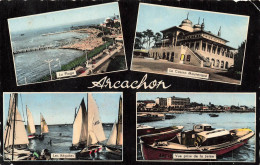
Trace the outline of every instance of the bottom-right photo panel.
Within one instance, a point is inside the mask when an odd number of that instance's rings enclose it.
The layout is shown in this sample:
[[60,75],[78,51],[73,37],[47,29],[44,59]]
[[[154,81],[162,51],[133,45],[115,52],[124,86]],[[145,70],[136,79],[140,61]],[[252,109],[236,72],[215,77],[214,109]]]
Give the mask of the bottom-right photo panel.
[[138,92],[136,97],[137,117],[137,161],[175,161],[182,162],[186,161],[211,162],[255,162],[256,126],[256,93],[204,93],[198,92],[194,93],[184,92]]

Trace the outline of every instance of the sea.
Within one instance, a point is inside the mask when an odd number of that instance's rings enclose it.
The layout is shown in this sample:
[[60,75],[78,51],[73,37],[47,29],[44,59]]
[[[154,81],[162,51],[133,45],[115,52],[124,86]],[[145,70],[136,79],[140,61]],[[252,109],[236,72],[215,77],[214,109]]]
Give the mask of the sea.
[[[159,128],[160,127],[175,126],[179,125],[184,126],[184,130],[193,130],[193,125],[198,124],[210,124],[214,128],[221,128],[229,130],[239,128],[249,128],[255,132],[256,128],[256,120],[255,113],[214,113],[220,115],[217,117],[210,117],[209,114],[211,113],[185,113],[181,114],[173,114],[177,117],[173,119],[167,119],[163,121],[158,121],[142,123],[137,123],[151,126]],[[234,162],[232,161],[255,162],[255,154],[256,135],[249,139],[248,143],[235,150],[218,157],[216,161],[227,161]],[[140,144],[137,144],[137,160],[143,160]]]
[[[49,130],[49,133],[45,134],[44,139],[45,140],[33,139],[29,140],[29,145],[28,145],[30,150],[36,151],[39,153],[44,149],[48,149],[50,153],[75,153],[75,151],[70,151],[69,147],[70,148],[72,144],[73,124],[65,124],[63,125],[50,125],[48,126]],[[103,149],[103,151],[99,153],[101,154],[90,155],[92,156],[82,158],[82,159],[91,160],[122,160],[122,157],[110,153]],[[103,123],[103,127],[105,134],[106,138],[108,139],[112,129],[113,123],[111,123],[107,124]],[[40,126],[36,124],[36,134],[40,134]],[[106,140],[102,142],[100,143],[105,145],[107,140]],[[51,140],[51,145],[50,143]]]
[[[50,67],[53,72],[60,70],[61,66],[68,63],[78,57],[82,56],[83,52],[78,50],[53,48],[51,49],[42,49],[37,51],[33,51],[22,53],[13,54],[16,76],[18,85],[23,85],[27,83],[33,83],[43,77],[50,73],[48,61],[52,60]],[[41,47],[55,47],[61,45],[65,43],[69,43],[77,41],[86,38],[89,34],[83,33],[70,32],[70,28],[73,26],[87,26],[92,25],[99,24],[106,18],[97,19],[83,22],[71,23],[67,24],[56,27],[52,27],[45,29],[40,29],[27,31],[13,32],[10,28],[11,34],[11,44],[13,52],[20,50],[29,49],[33,49]],[[51,35],[45,35],[49,33]]]

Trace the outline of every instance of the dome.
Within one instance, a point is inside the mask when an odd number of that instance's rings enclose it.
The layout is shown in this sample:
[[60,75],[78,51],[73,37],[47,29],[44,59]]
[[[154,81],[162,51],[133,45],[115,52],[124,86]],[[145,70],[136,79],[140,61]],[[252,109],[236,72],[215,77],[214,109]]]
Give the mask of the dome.
[[184,19],[181,24],[185,23],[193,25],[192,24],[192,22],[188,19]]
[[179,26],[181,28],[188,31],[192,32],[193,30],[192,26],[192,22],[188,19],[184,19]]

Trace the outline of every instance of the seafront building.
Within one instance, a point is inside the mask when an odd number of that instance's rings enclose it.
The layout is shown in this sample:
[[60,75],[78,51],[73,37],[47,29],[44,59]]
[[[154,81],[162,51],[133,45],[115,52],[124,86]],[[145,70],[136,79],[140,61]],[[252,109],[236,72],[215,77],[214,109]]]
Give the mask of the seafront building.
[[156,98],[155,102],[161,107],[165,107],[169,108],[169,107],[174,109],[176,108],[180,109],[184,108],[189,105],[190,105],[190,98],[183,98],[172,96],[173,97],[163,98]]
[[156,42],[153,48],[149,49],[149,57],[156,59],[164,59],[170,61],[174,63],[182,64],[193,65],[201,67],[209,67],[215,69],[227,70],[229,68],[234,65],[234,55],[237,51],[236,49],[229,46],[227,44],[228,41],[221,37],[221,26],[217,34],[217,35],[205,30],[205,26],[204,19],[200,25],[200,18],[197,24],[193,25],[192,21],[189,20],[187,14],[187,18],[183,20],[179,26],[170,27],[161,31],[163,35],[161,41]]

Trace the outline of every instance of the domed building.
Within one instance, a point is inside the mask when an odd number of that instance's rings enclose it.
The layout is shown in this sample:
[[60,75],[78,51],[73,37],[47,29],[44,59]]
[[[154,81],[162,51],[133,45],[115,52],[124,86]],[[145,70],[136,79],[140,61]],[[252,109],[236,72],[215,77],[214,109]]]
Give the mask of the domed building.
[[179,26],[175,26],[162,30],[161,32],[163,36],[161,41],[156,43],[154,47],[149,50],[149,56],[156,59],[163,59],[171,61],[175,63],[193,65],[203,67],[208,67],[216,69],[226,70],[230,67],[234,65],[234,54],[237,50],[225,44],[230,41],[228,41],[221,37],[221,27],[216,35],[210,32],[205,30],[205,26],[204,19],[200,25],[200,18],[198,19],[198,23],[194,25],[187,15],[187,18],[183,20]]

